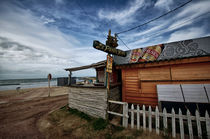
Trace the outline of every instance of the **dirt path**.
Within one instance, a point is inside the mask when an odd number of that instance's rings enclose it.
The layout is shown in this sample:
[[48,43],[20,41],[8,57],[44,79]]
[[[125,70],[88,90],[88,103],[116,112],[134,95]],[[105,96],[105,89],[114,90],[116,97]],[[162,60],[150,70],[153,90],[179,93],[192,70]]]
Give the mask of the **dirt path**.
[[[42,117],[49,113],[51,111],[59,108],[67,104],[67,95],[64,95],[60,96],[55,96],[48,98],[49,97],[39,98],[33,98],[33,100],[25,101],[27,100],[21,101],[10,101],[7,103],[0,104],[0,138],[40,138],[44,138],[44,137],[39,131],[37,127],[37,121]],[[28,93],[27,96],[31,96]]]

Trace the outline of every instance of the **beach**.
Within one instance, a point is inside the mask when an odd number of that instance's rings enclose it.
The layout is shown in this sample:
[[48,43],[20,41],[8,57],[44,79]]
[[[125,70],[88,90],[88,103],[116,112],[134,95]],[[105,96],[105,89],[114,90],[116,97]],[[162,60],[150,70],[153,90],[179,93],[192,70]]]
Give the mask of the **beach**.
[[[41,87],[39,88],[30,88],[26,89],[12,90],[8,90],[0,91],[0,104],[5,103],[21,101],[25,101],[35,99],[46,97],[48,97],[49,92],[48,87]],[[55,96],[66,95],[68,92],[68,87],[50,87],[50,96]]]
[[0,128],[0,138],[29,138],[33,137],[34,138],[44,138],[44,137],[37,127],[38,121],[45,116],[50,112],[55,110],[67,104],[68,97],[67,93],[68,91],[68,87],[52,87],[51,90],[51,94],[49,98],[48,95],[48,88],[46,87],[40,87],[42,88],[20,89],[19,91],[13,90],[4,91],[0,91],[0,117],[1,121]]

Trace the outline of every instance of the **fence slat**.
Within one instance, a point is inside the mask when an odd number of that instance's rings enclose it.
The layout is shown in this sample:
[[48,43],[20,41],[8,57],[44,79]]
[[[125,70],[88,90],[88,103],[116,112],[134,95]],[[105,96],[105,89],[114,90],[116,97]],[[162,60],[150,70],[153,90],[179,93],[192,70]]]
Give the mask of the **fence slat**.
[[145,105],[143,105],[143,129],[146,130],[146,116],[145,109]]
[[181,139],[184,139],[184,127],[183,123],[182,112],[180,108],[179,110],[179,117],[180,129],[180,133]]
[[125,120],[126,122],[125,117],[126,119],[125,115],[125,111],[126,107],[125,109],[125,104],[123,104],[123,127],[125,127]]
[[192,126],[191,115],[189,109],[187,109],[187,117],[188,125],[189,135],[190,139],[193,139],[193,131]]
[[140,127],[140,114],[139,105],[137,105],[137,128],[139,131]]
[[151,106],[149,106],[149,130],[151,133],[152,129],[152,115]]
[[201,138],[202,138],[201,124],[200,121],[200,115],[197,109],[196,112],[196,121],[198,133],[198,137]]
[[129,119],[128,112],[128,103],[126,103],[125,106],[125,117],[126,115],[125,124],[126,129],[128,126],[128,117]]
[[207,138],[210,139],[210,120],[209,115],[207,110],[205,114],[206,122],[206,128],[207,134]]
[[164,131],[164,135],[166,135],[166,131],[168,126],[167,125],[167,113],[165,107],[163,110],[163,119]]
[[160,135],[159,134],[159,111],[157,105],[155,111],[156,127],[156,134]]
[[128,125],[128,104],[126,103],[124,104],[123,105],[123,127],[126,127],[127,129]]
[[131,128],[134,128],[134,105],[132,103],[131,110]]
[[172,109],[172,137],[175,138],[176,138],[176,129],[175,116],[175,112],[173,107]]

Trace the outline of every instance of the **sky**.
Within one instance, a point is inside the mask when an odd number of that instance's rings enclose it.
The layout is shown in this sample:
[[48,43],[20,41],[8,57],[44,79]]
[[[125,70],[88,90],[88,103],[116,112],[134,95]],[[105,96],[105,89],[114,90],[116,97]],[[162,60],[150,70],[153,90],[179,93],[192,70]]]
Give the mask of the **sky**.
[[[63,69],[67,68],[81,66],[101,61],[106,59],[106,53],[92,48],[93,40],[98,40],[103,43],[105,43],[108,30],[111,29],[113,34],[126,30],[148,21],[173,9],[188,1],[186,0],[0,0],[0,79],[40,78],[46,78],[48,73],[51,73],[53,77],[64,77],[68,76],[68,72]],[[210,0],[193,0],[193,1],[172,13],[146,25],[126,33],[118,34],[130,49],[140,48],[157,44],[171,42],[188,39],[210,36]],[[95,69],[90,69],[81,71],[73,72],[73,76],[95,76]],[[125,50],[129,50],[119,41],[118,49]]]

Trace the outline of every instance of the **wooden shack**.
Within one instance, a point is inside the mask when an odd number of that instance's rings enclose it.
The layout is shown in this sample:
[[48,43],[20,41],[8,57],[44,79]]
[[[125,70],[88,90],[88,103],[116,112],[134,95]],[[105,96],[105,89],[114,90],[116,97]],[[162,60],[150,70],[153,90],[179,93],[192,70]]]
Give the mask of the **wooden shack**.
[[[109,99],[116,100],[120,101],[120,84],[116,82],[118,81],[116,73],[117,74],[118,72],[114,69],[113,68],[113,72],[110,76],[110,95],[108,95],[106,87],[106,83],[105,83],[107,79],[105,72],[106,68],[106,61],[102,61],[100,62],[94,63],[90,65],[83,66],[70,68],[65,69],[65,70],[70,72],[70,74],[75,71],[82,70],[90,68],[95,68],[96,70],[96,80],[97,82],[93,84],[86,84],[82,85],[72,84],[69,85],[69,100],[68,100],[70,108],[77,109],[81,111],[94,117],[100,117],[105,119],[107,115],[107,110],[108,106],[107,101]],[[114,109],[115,105],[109,107],[110,109]],[[71,78],[71,77],[72,76],[68,77]]]
[[[157,85],[164,84],[210,84],[210,37],[206,37],[202,38],[163,44],[164,48],[161,48],[162,50],[158,52],[157,51],[153,52],[153,53],[147,49],[157,50],[156,46],[144,48],[140,50],[134,49],[136,50],[127,51],[127,57],[123,58],[124,57],[115,56],[114,59],[116,66],[116,68],[121,70],[122,75],[122,101],[135,104],[156,106],[158,103]],[[147,51],[150,52],[147,56],[147,58],[149,54],[151,60],[147,59],[143,59],[145,54]],[[173,93],[169,95],[173,97]],[[132,57],[136,58],[133,61]],[[142,53],[136,53],[140,51]],[[154,54],[158,54],[158,56]]]

